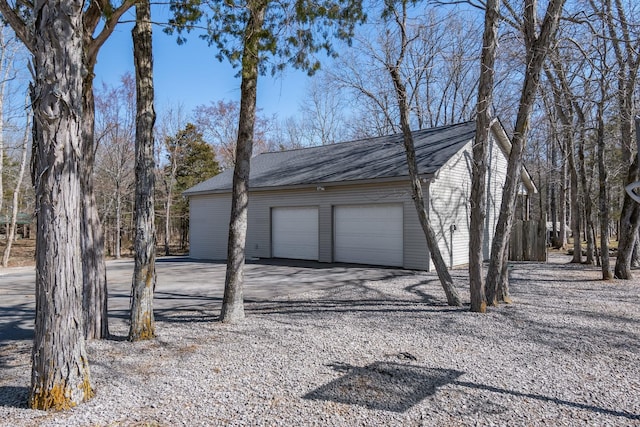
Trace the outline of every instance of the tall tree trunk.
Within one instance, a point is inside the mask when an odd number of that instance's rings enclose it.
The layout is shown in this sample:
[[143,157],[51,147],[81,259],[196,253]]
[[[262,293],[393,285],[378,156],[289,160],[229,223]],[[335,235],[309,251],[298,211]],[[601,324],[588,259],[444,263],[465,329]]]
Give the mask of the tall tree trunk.
[[221,321],[229,323],[241,322],[245,317],[243,291],[247,219],[249,197],[248,193],[249,187],[250,161],[253,149],[254,129],[256,114],[256,107],[260,37],[266,10],[266,4],[250,1],[248,7],[250,15],[246,27],[243,41],[241,95],[241,102],[239,115],[238,136],[236,148],[236,161],[234,166],[231,213],[230,218],[225,285],[221,315]]
[[582,209],[580,208],[578,188],[578,176],[575,163],[575,155],[574,151],[572,130],[570,126],[566,126],[563,130],[567,154],[571,194],[570,198],[572,215],[571,219],[573,239],[573,255],[571,263],[582,263],[581,228],[581,215]]
[[[105,259],[104,236],[96,202],[94,190],[94,172],[96,146],[95,139],[95,103],[93,91],[93,65],[88,63],[86,49],[84,59],[87,72],[83,80],[82,144],[81,183],[82,192],[81,199],[81,245],[82,251],[84,333],[86,339],[101,339],[109,337],[108,318],[108,296]],[[87,41],[85,31],[85,50]]]
[[[109,8],[110,12],[106,17],[104,12],[109,4],[104,0],[97,0],[88,3],[83,16],[83,61],[84,65],[82,129],[83,134],[81,183],[82,189],[81,210],[82,256],[83,270],[83,305],[85,324],[85,337],[97,339],[109,337],[108,320],[108,298],[105,257],[105,238],[95,197],[93,177],[97,144],[95,140],[95,105],[93,89],[94,70],[100,48],[112,33],[119,19],[132,5],[134,0],[124,0],[118,8]],[[102,24],[100,32],[95,32],[99,24]]]
[[153,129],[156,116],[154,109],[154,97],[151,18],[149,0],[141,0],[136,5],[136,24],[132,32],[136,75],[137,110],[136,121],[136,171],[134,257],[135,261],[132,285],[129,340],[134,341],[153,338],[155,334],[155,325],[153,307],[153,300],[156,281],[155,262],[155,229],[154,216],[155,166]]
[[120,260],[121,256],[121,245],[122,236],[121,232],[122,228],[122,198],[120,184],[120,177],[117,177],[116,188],[115,211],[115,258]]
[[577,113],[579,133],[578,146],[578,157],[580,177],[580,181],[582,190],[584,206],[584,212],[586,220],[585,231],[587,246],[585,263],[591,265],[595,263],[595,236],[592,231],[594,228],[593,219],[592,204],[590,196],[591,194],[591,186],[588,180],[586,170],[585,148],[586,138],[586,121],[582,109],[577,107],[575,109]]
[[510,296],[509,285],[509,270],[508,266],[509,252],[509,246],[507,245],[504,249],[502,257],[502,265],[496,293],[496,299],[503,302],[508,304],[513,303]]
[[82,305],[82,275],[80,219],[81,196],[82,114],[82,14],[84,2],[75,0],[61,1],[36,0],[34,4],[34,44],[35,86],[33,91],[36,210],[37,214],[36,275],[36,310],[31,383],[30,406],[35,409],[68,409],[90,398],[92,394],[87,354],[85,348]]
[[[175,171],[168,180],[165,180],[165,186],[167,194],[166,198],[165,209],[165,221],[164,228],[165,232],[164,241],[164,252],[165,256],[170,256],[170,247],[171,225],[171,214],[172,198],[173,176],[175,175]],[[175,159],[172,159],[172,163],[175,163]],[[175,168],[172,164],[172,169],[175,170]]]
[[608,198],[607,167],[605,163],[605,141],[604,134],[605,130],[604,113],[604,99],[599,102],[597,112],[597,157],[599,177],[599,199],[600,221],[601,271],[603,280],[609,280],[613,277],[610,269],[609,248],[609,202]]
[[567,234],[567,220],[568,216],[567,209],[567,195],[568,191],[567,182],[567,164],[565,159],[563,159],[560,169],[560,175],[559,214],[560,223],[559,226],[559,249],[566,249],[568,245]]
[[522,168],[523,154],[529,123],[530,112],[539,85],[541,69],[551,42],[554,40],[558,22],[565,0],[550,0],[545,17],[538,36],[536,38],[535,19],[535,0],[526,0],[525,23],[525,38],[527,38],[527,56],[525,78],[516,121],[508,162],[505,185],[503,191],[502,201],[491,252],[491,257],[488,269],[486,286],[497,289],[503,265],[503,256],[511,230],[519,180]]
[[[640,205],[625,192],[622,211],[620,219],[620,231],[618,247],[618,253],[615,266],[614,277],[621,279],[632,279],[633,275],[631,269],[632,255],[639,231],[640,223]],[[629,167],[627,177],[625,182],[625,186],[637,181],[640,177],[638,170],[640,166],[640,119],[636,116],[635,121],[636,128],[637,154]],[[631,128],[631,124],[624,120],[621,124],[621,134],[623,141],[631,139],[632,135]],[[629,110],[626,115],[631,115]]]
[[31,118],[32,116],[30,106],[27,105],[27,122],[25,126],[25,133],[23,139],[21,150],[21,156],[20,167],[12,199],[12,204],[11,213],[12,211],[11,221],[7,235],[6,245],[3,253],[2,266],[6,268],[8,266],[12,245],[16,232],[16,228],[17,216],[19,208],[19,194],[26,168],[27,158],[27,148],[29,140],[29,129],[31,125]]
[[550,183],[550,206],[552,226],[552,239],[551,239],[553,247],[557,249],[560,248],[561,243],[559,238],[558,219],[557,198],[556,193],[557,181],[557,148],[555,143],[551,141],[551,162],[553,178]]
[[404,83],[400,74],[400,68],[408,41],[406,35],[406,2],[402,2],[403,10],[402,15],[396,15],[396,22],[399,27],[401,35],[401,50],[394,65],[388,59],[387,66],[393,82],[400,112],[400,120],[412,191],[412,196],[421,226],[423,230],[431,257],[448,302],[449,306],[458,306],[462,305],[459,295],[454,286],[453,281],[440,252],[437,239],[429,218],[428,210],[426,206],[415,155],[415,148],[409,122],[409,103]]
[[485,289],[483,265],[483,239],[486,215],[486,187],[487,149],[490,136],[491,119],[490,108],[492,104],[495,70],[495,64],[499,18],[499,8],[500,2],[496,0],[488,0],[486,6],[483,39],[483,46],[481,56],[481,71],[478,88],[478,96],[475,138],[473,147],[472,182],[470,201],[471,206],[470,227],[469,270],[471,311],[482,313],[486,311],[487,302],[492,305],[497,304],[495,293],[490,292],[485,295]]
[[6,48],[4,34],[4,30],[0,30],[0,67],[4,67],[2,81],[0,81],[0,212],[1,214],[4,200],[4,186],[3,179],[4,157],[4,110],[5,90],[10,67],[6,61],[7,53],[8,53]]

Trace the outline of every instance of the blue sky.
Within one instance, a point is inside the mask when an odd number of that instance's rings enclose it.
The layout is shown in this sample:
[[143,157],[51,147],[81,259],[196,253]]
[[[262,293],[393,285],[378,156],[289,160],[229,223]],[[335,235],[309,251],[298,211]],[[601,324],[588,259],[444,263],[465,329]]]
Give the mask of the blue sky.
[[[215,57],[215,48],[209,46],[194,33],[190,34],[188,42],[182,45],[177,44],[174,36],[167,36],[158,25],[153,27],[154,46],[154,80],[156,91],[156,109],[159,113],[170,105],[182,104],[187,112],[191,112],[195,106],[219,100],[239,100],[240,88],[240,79],[235,77],[238,70],[233,68],[226,62],[219,62]],[[277,114],[280,119],[296,115],[307,84],[309,80],[305,73],[288,68],[281,77],[261,76],[258,85],[258,106],[265,115]],[[123,23],[118,26],[110,38],[101,49],[96,68],[96,88],[103,82],[112,85],[117,85],[121,76],[128,72],[134,73],[133,66],[131,33],[132,23]],[[165,12],[154,7],[152,19],[158,21]],[[133,20],[134,12],[130,11],[122,20]]]

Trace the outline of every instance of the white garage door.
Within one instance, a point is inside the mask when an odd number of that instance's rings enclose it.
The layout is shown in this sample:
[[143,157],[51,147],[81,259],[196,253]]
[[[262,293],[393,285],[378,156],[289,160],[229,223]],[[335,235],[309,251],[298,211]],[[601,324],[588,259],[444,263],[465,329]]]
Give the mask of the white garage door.
[[272,256],[276,258],[284,258],[314,260],[318,260],[318,209],[315,207],[279,207],[277,208],[272,208],[271,216],[272,224]]
[[358,206],[340,206],[334,208],[334,259],[338,262],[344,262],[391,266],[403,266],[403,205],[360,205]]

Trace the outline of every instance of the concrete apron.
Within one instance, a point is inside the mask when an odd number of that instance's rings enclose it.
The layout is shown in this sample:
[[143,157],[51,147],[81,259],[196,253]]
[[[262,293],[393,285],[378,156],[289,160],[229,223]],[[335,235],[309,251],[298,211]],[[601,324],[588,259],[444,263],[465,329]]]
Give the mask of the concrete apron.
[[[344,286],[359,286],[368,281],[377,281],[402,276],[411,276],[417,273],[407,270],[347,264],[331,264],[292,260],[256,260],[247,262],[245,269],[244,294],[245,302],[259,302],[285,299],[289,296],[313,290]],[[205,314],[209,317],[219,314],[223,296],[226,264],[222,262],[198,261],[183,257],[161,257],[156,262],[157,280],[154,302],[156,318],[170,317],[170,313],[180,311],[195,311]],[[20,267],[0,270],[0,344],[12,340],[31,339],[33,334],[35,303],[34,286],[35,272],[33,267]],[[109,309],[110,321],[119,319],[124,322],[128,318],[129,302],[134,261],[127,259],[106,262],[109,293]]]

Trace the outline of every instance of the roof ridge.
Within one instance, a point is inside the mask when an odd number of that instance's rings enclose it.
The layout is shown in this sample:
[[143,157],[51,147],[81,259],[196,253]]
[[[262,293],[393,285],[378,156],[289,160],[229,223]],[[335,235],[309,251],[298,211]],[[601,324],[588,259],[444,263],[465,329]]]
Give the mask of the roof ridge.
[[[316,149],[321,149],[326,147],[330,147],[338,145],[361,143],[365,142],[368,144],[380,139],[385,139],[397,137],[403,135],[402,131],[387,135],[382,135],[371,137],[364,137],[354,140],[340,141],[328,144],[303,147],[292,148],[281,150],[269,151],[260,153],[255,157],[271,154],[290,153],[292,152]],[[462,122],[438,126],[438,127],[427,128],[412,130],[412,134],[419,133],[431,133],[440,131],[446,128],[452,128],[467,125],[470,123],[476,121],[470,120]]]

